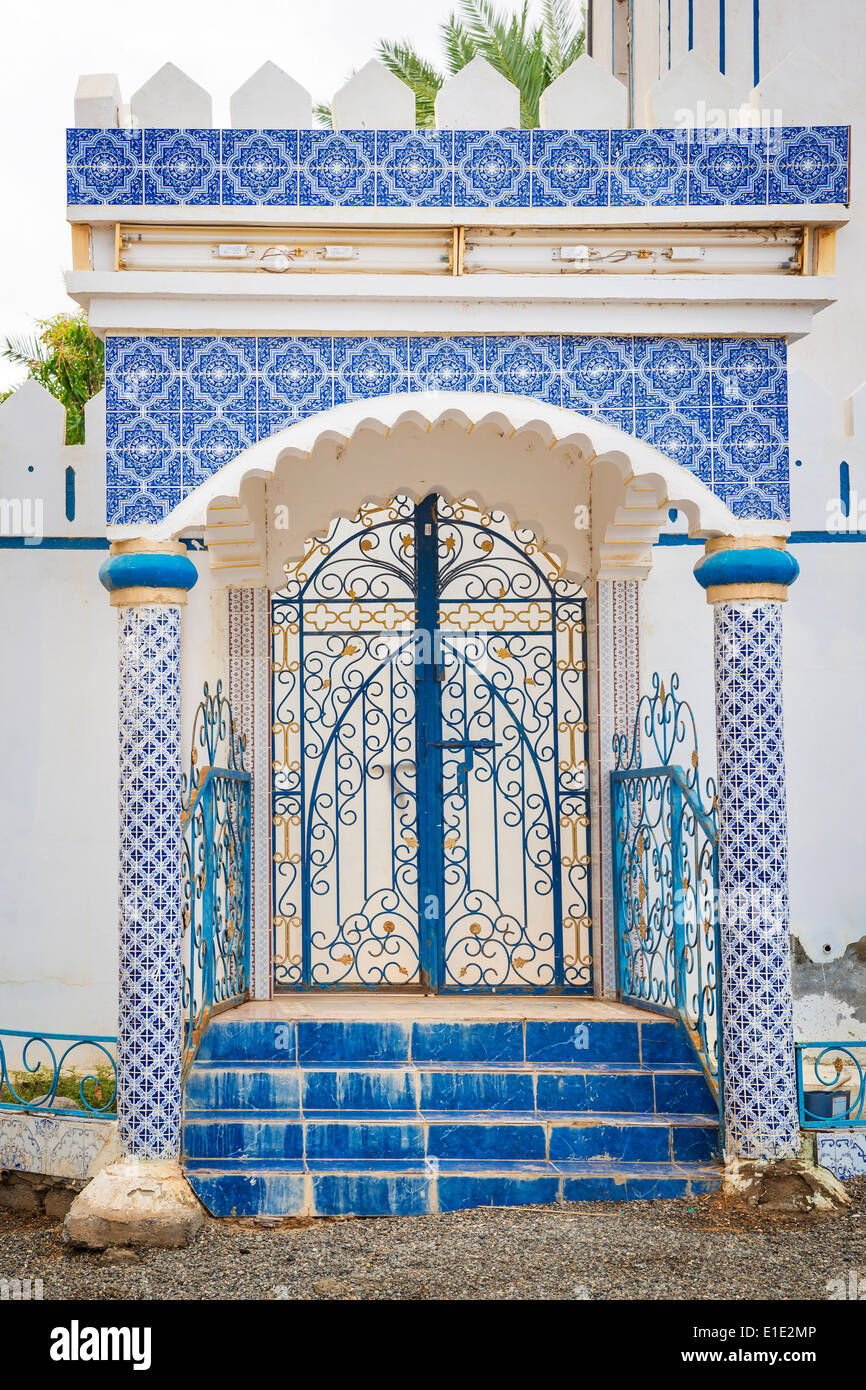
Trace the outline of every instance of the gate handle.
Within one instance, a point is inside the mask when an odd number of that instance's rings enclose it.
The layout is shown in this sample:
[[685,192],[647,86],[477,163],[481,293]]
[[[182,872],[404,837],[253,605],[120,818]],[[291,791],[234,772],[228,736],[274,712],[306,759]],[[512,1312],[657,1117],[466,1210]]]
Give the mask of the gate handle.
[[499,745],[490,739],[468,740],[461,740],[453,739],[436,742],[433,746],[444,749],[463,751],[465,756],[463,761],[457,769],[457,784],[459,794],[466,797],[468,793],[468,774],[474,765],[474,754],[476,750],[483,751],[490,751]]

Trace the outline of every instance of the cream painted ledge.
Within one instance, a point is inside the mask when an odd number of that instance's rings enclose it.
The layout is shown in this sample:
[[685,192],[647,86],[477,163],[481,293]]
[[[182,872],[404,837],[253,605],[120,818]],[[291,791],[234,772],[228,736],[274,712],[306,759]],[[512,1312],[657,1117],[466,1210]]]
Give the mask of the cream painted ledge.
[[765,275],[664,276],[430,275],[282,275],[152,271],[72,271],[65,278],[67,293],[88,312],[91,325],[97,333],[176,332],[334,332],[338,333],[481,332],[659,333],[659,309],[665,310],[664,329],[667,334],[776,334],[797,337],[809,332],[813,316],[836,300],[836,280],[832,277]]
[[67,221],[79,224],[126,224],[256,226],[437,227],[459,225],[497,227],[525,226],[579,228],[624,227],[672,227],[801,226],[843,227],[849,220],[849,208],[839,204],[787,205],[762,206],[630,207],[592,208],[585,207],[491,208],[362,207],[182,206],[143,205],[139,206],[67,205]]

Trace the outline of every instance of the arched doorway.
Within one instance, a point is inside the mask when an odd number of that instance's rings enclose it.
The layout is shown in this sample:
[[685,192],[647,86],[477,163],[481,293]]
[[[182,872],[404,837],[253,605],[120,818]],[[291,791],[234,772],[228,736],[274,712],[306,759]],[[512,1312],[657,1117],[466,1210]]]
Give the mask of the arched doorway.
[[586,596],[530,531],[513,528],[504,513],[430,494],[417,504],[400,496],[387,506],[366,506],[351,520],[339,519],[286,574],[287,585],[272,597],[274,948],[277,989],[394,989],[443,992],[591,992],[589,800],[586,695]]

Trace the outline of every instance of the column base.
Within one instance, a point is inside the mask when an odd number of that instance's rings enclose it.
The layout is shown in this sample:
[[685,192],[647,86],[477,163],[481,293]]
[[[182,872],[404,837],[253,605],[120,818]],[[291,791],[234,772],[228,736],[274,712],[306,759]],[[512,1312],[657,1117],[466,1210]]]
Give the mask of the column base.
[[850,1205],[851,1199],[843,1184],[830,1172],[804,1157],[772,1160],[730,1160],[726,1166],[720,1195],[726,1207],[770,1216],[800,1215],[809,1216],[827,1216],[839,1214]]
[[124,1246],[182,1247],[191,1241],[203,1225],[203,1210],[177,1163],[173,1161],[125,1159],[108,1165],[99,1172],[73,1202],[64,1221],[63,1240],[71,1244],[90,1249]]

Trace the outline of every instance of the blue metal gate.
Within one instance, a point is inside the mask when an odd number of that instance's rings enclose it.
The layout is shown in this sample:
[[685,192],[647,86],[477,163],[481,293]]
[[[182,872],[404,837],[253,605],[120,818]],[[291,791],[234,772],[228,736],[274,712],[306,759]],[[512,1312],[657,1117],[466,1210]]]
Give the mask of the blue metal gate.
[[[678,698],[678,676],[672,675],[668,691],[656,673],[651,694],[640,698],[632,735],[614,739],[615,769],[610,775],[613,874],[620,999],[671,1014],[681,1021],[721,1105],[722,1071],[720,1028],[720,945],[718,923],[718,838],[715,784],[710,779],[701,793],[695,720],[689,705]],[[686,768],[672,761],[684,757]]]
[[274,865],[275,981],[282,988],[401,988],[445,992],[587,992],[591,987],[584,595],[528,530],[513,530],[503,513],[486,513],[467,500],[451,505],[432,495],[416,506],[404,497],[384,508],[366,507],[351,521],[339,520],[287,574],[287,587],[273,597]]

